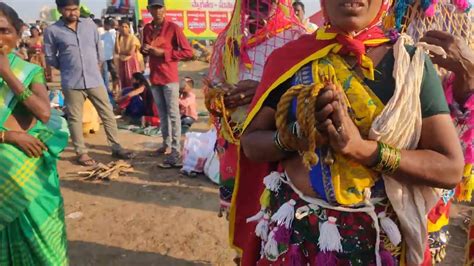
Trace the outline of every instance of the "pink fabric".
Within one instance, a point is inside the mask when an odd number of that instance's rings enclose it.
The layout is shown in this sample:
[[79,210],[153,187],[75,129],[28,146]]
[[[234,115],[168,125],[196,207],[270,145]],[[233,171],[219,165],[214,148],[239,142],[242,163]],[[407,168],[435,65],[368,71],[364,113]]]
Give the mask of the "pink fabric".
[[196,97],[194,93],[192,92],[188,92],[185,97],[180,97],[179,101],[180,111],[182,116],[186,116],[191,117],[196,120],[198,119],[197,108]]
[[229,143],[224,140],[221,136],[218,140],[219,153],[220,157],[220,165],[221,183],[230,180],[235,179],[236,174],[237,170],[238,154],[237,146]]
[[[465,164],[470,164],[474,163],[474,151],[473,147],[474,139],[474,94],[471,94],[467,100],[464,104],[464,111],[470,114],[465,118],[460,119],[457,115],[458,112],[451,112],[451,116],[458,126],[459,127],[464,128],[461,134],[460,138],[464,145]],[[453,73],[444,79],[443,83],[446,99],[449,105],[453,107],[455,102],[453,93],[453,89],[455,78],[455,74]]]
[[457,7],[463,11],[466,11],[469,7],[469,1],[465,0],[453,0],[453,2]]
[[120,79],[121,87],[124,88],[132,87],[132,75],[137,72],[141,72],[139,63],[135,54],[127,61],[120,61],[119,64],[119,75]]

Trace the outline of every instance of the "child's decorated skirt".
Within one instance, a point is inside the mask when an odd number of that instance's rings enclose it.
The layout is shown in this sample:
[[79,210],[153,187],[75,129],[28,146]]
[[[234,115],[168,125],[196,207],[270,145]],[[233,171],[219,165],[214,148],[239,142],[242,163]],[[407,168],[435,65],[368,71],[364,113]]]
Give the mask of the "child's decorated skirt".
[[362,205],[352,207],[332,206],[321,200],[305,196],[295,188],[285,174],[273,172],[263,180],[266,188],[260,199],[262,207],[261,211],[246,221],[256,223],[256,235],[262,239],[261,257],[257,265],[289,265],[293,266],[306,265],[358,265],[362,266],[373,265],[399,265],[399,260],[401,256],[401,235],[397,225],[394,221],[396,216],[386,198],[370,198],[370,192],[366,191],[368,200]]

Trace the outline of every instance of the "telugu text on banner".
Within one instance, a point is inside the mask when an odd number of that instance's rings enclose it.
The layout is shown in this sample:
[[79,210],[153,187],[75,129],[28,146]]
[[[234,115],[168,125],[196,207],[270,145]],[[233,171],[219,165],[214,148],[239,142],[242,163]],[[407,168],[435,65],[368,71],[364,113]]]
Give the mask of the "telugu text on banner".
[[[235,0],[165,0],[167,18],[171,21],[182,27],[185,35],[191,39],[214,39],[226,26],[229,22],[234,5]],[[147,6],[148,0],[136,0],[135,9],[136,7],[136,15],[138,19],[142,19],[146,23],[150,22],[152,19],[147,10]]]

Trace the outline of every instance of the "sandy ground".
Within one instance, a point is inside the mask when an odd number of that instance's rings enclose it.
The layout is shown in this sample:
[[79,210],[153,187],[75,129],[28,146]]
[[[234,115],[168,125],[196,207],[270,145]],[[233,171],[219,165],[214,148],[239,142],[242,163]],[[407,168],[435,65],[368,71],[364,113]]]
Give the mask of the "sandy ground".
[[[138,152],[138,157],[132,161],[136,171],[133,175],[124,177],[110,183],[94,183],[81,180],[74,173],[86,169],[74,164],[74,154],[70,146],[63,154],[59,166],[63,194],[65,199],[66,217],[71,265],[232,265],[233,252],[227,246],[227,224],[225,220],[217,217],[218,203],[218,188],[202,176],[195,179],[180,176],[177,170],[161,170],[156,166],[163,158],[149,158],[148,153],[160,146],[161,137],[149,137],[135,134],[125,131],[120,131],[120,139],[124,147]],[[449,257],[444,265],[461,265],[465,240],[465,233],[461,228],[462,221],[469,211],[469,207],[457,205],[453,208],[452,239],[449,249]],[[91,156],[106,164],[112,160],[103,131],[90,135],[85,139],[90,145]],[[199,76],[206,71],[206,65],[198,62],[182,64],[182,75],[190,75],[199,80]],[[204,119],[192,128],[195,130],[206,130],[208,126]],[[204,111],[201,91],[197,90],[200,111]]]

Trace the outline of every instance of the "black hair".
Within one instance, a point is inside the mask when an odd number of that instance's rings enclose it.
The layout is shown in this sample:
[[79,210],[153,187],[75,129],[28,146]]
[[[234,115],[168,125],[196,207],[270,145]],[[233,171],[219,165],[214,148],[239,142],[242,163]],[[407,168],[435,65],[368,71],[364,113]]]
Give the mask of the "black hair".
[[98,27],[103,27],[103,23],[101,19],[95,19],[93,20],[94,22],[97,26]]
[[112,27],[113,27],[113,19],[111,17],[107,17],[104,21],[104,25],[106,25]]
[[30,32],[34,31],[32,30],[37,30],[40,35],[41,35],[41,30],[36,26],[34,26],[30,28]]
[[79,7],[80,3],[80,0],[56,0],[56,4],[58,8],[63,8],[67,6],[74,5],[78,5]]
[[128,19],[124,18],[122,18],[119,22],[119,24],[126,24],[130,26],[130,21]]
[[302,11],[305,12],[305,7],[304,3],[299,1],[295,1],[292,5],[294,9],[295,8],[298,6],[302,8],[300,9],[304,10]]
[[188,76],[184,77],[186,83],[193,88],[194,88],[195,83],[194,82],[193,78],[192,78]]
[[4,2],[0,2],[0,14],[4,15],[5,17],[8,21],[15,29],[18,35],[22,34],[21,33],[22,28],[24,24],[23,20],[21,20],[16,11],[11,7],[5,3]]
[[144,86],[148,89],[152,89],[151,88],[150,84],[144,75],[140,72],[135,72],[137,73],[133,73],[132,76],[135,80],[137,80],[140,86]]

